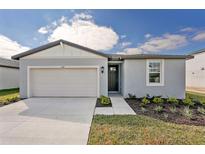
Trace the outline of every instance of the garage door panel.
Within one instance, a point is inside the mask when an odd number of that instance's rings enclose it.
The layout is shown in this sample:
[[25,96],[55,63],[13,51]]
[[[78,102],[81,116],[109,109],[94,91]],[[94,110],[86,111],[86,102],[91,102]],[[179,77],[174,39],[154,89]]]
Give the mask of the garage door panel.
[[48,69],[31,69],[30,74],[31,87],[30,85],[31,96],[50,96],[57,97],[61,96],[66,97],[96,97],[97,95],[97,69],[93,68],[70,68],[72,69],[67,68],[63,69],[59,68],[52,69],[50,68]]

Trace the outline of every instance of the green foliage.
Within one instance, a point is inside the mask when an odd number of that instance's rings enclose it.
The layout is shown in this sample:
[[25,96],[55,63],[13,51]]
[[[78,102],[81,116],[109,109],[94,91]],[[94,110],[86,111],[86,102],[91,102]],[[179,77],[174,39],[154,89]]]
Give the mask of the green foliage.
[[161,113],[163,111],[163,107],[161,106],[157,106],[154,108],[154,112],[155,111],[159,113]]
[[169,116],[167,113],[164,113],[163,115],[166,120]]
[[205,106],[205,99],[204,99],[200,101],[199,101],[202,106]]
[[183,108],[185,109],[182,110],[182,115],[183,115],[188,118],[191,119],[193,115],[192,109],[191,111],[190,108],[187,106]]
[[179,104],[179,101],[174,97],[169,97],[167,100],[167,102],[172,104],[177,105]]
[[197,110],[199,113],[205,115],[205,109],[202,107],[198,107]]
[[150,103],[149,98],[148,100],[145,96],[142,100],[140,105],[143,106],[145,106]]
[[169,109],[172,113],[176,113],[177,112],[177,108],[175,106],[171,106]]
[[129,99],[136,99],[136,95],[129,93],[128,94]]
[[189,106],[194,106],[194,102],[189,98],[187,98],[183,100],[184,105]]
[[144,113],[147,112],[147,109],[143,107],[141,107],[141,111]]
[[6,90],[0,90],[0,104],[2,105],[6,105],[12,102],[15,102],[20,100],[19,96],[19,92],[18,89],[8,89]]
[[153,102],[156,104],[162,104],[163,103],[163,99],[159,97],[154,97]]
[[101,96],[100,99],[100,103],[104,105],[109,105],[111,102],[109,98],[105,96]]

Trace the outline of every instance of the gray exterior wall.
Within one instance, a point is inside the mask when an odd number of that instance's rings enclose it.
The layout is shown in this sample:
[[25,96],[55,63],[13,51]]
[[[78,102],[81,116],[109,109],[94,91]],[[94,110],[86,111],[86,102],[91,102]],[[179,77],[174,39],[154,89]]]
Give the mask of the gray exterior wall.
[[30,66],[69,66],[100,66],[98,67],[104,66],[104,73],[102,74],[100,70],[100,95],[104,95],[107,96],[108,94],[108,76],[107,71],[108,73],[107,63],[108,63],[106,58],[100,59],[94,59],[82,58],[84,59],[77,58],[79,59],[76,58],[72,59],[20,59],[20,97],[23,98],[27,98],[27,67]]
[[19,86],[19,69],[17,68],[1,67],[0,65],[0,90],[5,89],[18,88]]
[[147,95],[145,94],[148,94],[152,96],[157,96],[161,95],[164,97],[169,97],[184,98],[185,96],[185,59],[164,59],[164,86],[146,86],[146,59],[139,60],[135,59],[137,60],[124,60],[123,67],[123,78],[122,76],[123,82],[123,88],[122,93],[124,97],[127,97],[129,92],[130,93],[134,94],[138,97],[142,97]]

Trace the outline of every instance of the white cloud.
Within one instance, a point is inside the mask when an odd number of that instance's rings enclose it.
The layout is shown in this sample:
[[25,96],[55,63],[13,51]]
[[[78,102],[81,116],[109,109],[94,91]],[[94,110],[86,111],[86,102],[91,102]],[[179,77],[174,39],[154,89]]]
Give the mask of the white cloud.
[[38,29],[38,32],[42,34],[47,34],[48,33],[48,29],[46,27],[42,27]]
[[183,46],[187,43],[187,39],[186,36],[177,34],[165,34],[160,37],[155,37],[150,39],[146,42],[142,44],[135,48],[129,48],[124,50],[125,53],[128,54],[148,53],[154,53],[159,52],[165,50],[169,50],[176,49]]
[[190,27],[186,27],[179,30],[182,32],[192,32],[194,29]]
[[5,36],[0,34],[0,57],[7,58],[12,58],[10,57],[16,54],[20,53],[24,51],[29,50],[29,48],[27,47],[25,47],[21,45],[17,42],[12,40],[9,38]]
[[201,41],[205,40],[205,32],[201,32],[197,34],[192,38],[192,40],[197,41]]
[[123,39],[127,37],[126,35],[121,35],[120,38]]
[[76,20],[91,20],[93,17],[89,14],[83,13],[79,13],[81,14],[75,14],[72,19],[73,21]]
[[81,14],[75,14],[71,20],[67,21],[68,20],[64,17],[57,21],[57,26],[49,25],[46,26],[49,33],[48,40],[50,42],[60,39],[62,39],[78,44],[97,50],[108,50],[112,48],[113,48],[113,46],[117,44],[119,37],[117,33],[110,27],[102,26],[98,25],[93,21],[93,17],[91,15],[83,13],[79,13]]
[[122,42],[121,45],[122,48],[129,46],[133,43],[131,42]]
[[150,38],[152,35],[148,33],[147,34],[146,33],[144,37],[146,38]]

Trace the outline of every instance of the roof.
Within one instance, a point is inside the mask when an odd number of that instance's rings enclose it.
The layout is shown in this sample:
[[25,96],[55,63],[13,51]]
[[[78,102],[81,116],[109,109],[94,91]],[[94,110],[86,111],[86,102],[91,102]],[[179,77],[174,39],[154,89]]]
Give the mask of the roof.
[[201,49],[190,53],[189,55],[193,55],[198,54],[205,52],[205,49]]
[[97,51],[83,46],[70,42],[63,40],[58,40],[53,42],[52,42],[42,46],[35,48],[19,54],[12,56],[12,59],[19,60],[19,58],[20,58],[36,53],[41,51],[55,46],[60,45],[60,43],[66,44],[73,47],[88,51],[89,52],[105,57],[107,57],[107,55],[103,53]]
[[15,60],[13,60],[2,58],[0,56],[0,67],[4,67],[13,68],[19,68],[19,62]]
[[128,55],[120,55],[114,54],[116,55],[110,55],[109,58],[112,59],[189,59],[194,57],[190,55],[170,55],[154,54],[144,54]]
[[19,54],[12,56],[12,59],[18,60],[23,57],[36,53],[49,48],[56,46],[62,44],[60,43],[66,44],[70,46],[75,47],[80,49],[85,50],[92,53],[108,58],[113,60],[114,59],[119,59],[117,60],[126,59],[146,59],[150,58],[173,59],[182,59],[193,58],[193,56],[187,55],[168,55],[150,54],[143,54],[127,55],[111,54],[107,54],[91,49],[74,43],[66,41],[61,39],[62,40],[55,41],[39,47],[35,48]]

